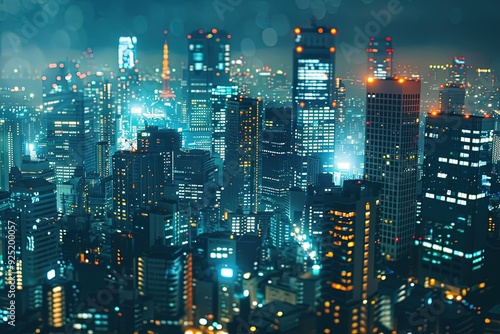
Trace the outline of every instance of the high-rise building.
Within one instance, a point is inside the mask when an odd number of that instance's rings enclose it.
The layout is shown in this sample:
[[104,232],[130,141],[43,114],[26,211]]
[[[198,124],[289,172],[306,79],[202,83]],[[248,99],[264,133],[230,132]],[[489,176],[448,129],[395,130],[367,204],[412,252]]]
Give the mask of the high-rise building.
[[226,153],[226,116],[227,110],[226,101],[229,99],[238,95],[238,86],[219,86],[212,89],[212,106],[213,110],[212,117],[212,125],[213,129],[212,138],[212,153],[218,154],[221,159],[224,160]]
[[374,310],[377,300],[378,280],[375,273],[376,251],[376,231],[378,220],[378,193],[380,185],[375,183],[358,180],[344,181],[343,189],[337,189],[330,193],[325,195],[323,229],[321,249],[322,301],[322,314],[318,323],[321,333],[364,333],[372,332],[376,319]]
[[96,169],[96,154],[93,116],[91,110],[91,102],[83,97],[83,93],[64,92],[51,94],[44,94],[44,116],[47,126],[46,132],[47,150],[47,157],[56,174],[56,184],[61,184],[73,177],[78,167],[83,168],[85,174],[94,173]]
[[419,249],[419,276],[422,282],[431,285],[443,283],[456,288],[461,295],[461,288],[473,288],[485,281],[485,264],[484,259],[488,226],[489,181],[492,169],[491,152],[494,124],[494,120],[490,118],[457,114],[444,114],[431,115],[426,118],[423,193],[421,219],[415,241]]
[[22,179],[13,184],[11,190],[11,197],[17,216],[18,237],[17,237],[20,254],[17,259],[17,267],[9,269],[16,272],[17,290],[24,290],[27,298],[22,300],[29,302],[30,307],[42,307],[42,283],[50,267],[60,258],[59,243],[59,221],[57,213],[56,186],[42,178]]
[[131,230],[135,212],[140,209],[149,206],[153,207],[164,195],[164,176],[163,155],[160,153],[143,153],[136,151],[117,151],[113,156],[113,206],[115,227],[129,231]]
[[139,131],[137,134],[137,148],[138,152],[149,153],[161,153],[164,161],[164,168],[165,184],[174,184],[174,163],[175,157],[180,151],[182,144],[182,136],[179,131],[171,129],[159,129],[158,126],[146,126],[144,130]]
[[383,184],[380,196],[380,228],[382,253],[390,260],[406,259],[409,254],[415,229],[416,217],[416,205],[418,166],[418,148],[420,97],[420,82],[401,79],[393,79],[379,80],[368,77],[367,84],[366,135],[364,174],[366,180],[378,182]]
[[9,173],[12,167],[16,166],[20,168],[23,152],[24,152],[23,147],[22,125],[19,119],[10,119],[0,118],[0,190],[7,191],[9,190]]
[[137,259],[136,269],[137,275],[137,286],[139,295],[149,297],[153,299],[154,314],[154,319],[147,319],[158,321],[168,321],[172,324],[178,325],[183,323],[182,319],[186,316],[186,304],[192,305],[192,293],[190,292],[192,288],[192,256],[180,247],[174,247],[156,246]]
[[262,143],[261,147],[262,165],[262,194],[263,198],[268,198],[275,202],[279,202],[284,205],[287,190],[293,185],[293,146],[292,117],[292,109],[288,107],[269,107],[265,109],[264,128],[262,132]]
[[227,211],[235,212],[238,208],[242,209],[244,213],[257,212],[259,205],[259,198],[261,191],[261,181],[262,183],[260,147],[261,143],[262,102],[261,98],[257,99],[238,97],[227,102],[226,159],[224,163],[224,178],[223,209]]
[[214,188],[217,170],[209,151],[197,150],[191,150],[187,151],[182,151],[176,156],[174,177],[175,183],[178,187],[178,200],[188,203],[197,210],[201,210],[206,207],[215,206],[217,198],[215,193],[216,189]]
[[74,282],[66,278],[59,276],[55,269],[52,269],[47,272],[47,276],[43,284],[43,306],[42,310],[43,318],[43,328],[49,332],[58,332],[70,326],[75,314],[78,298],[77,287]]
[[450,84],[441,85],[439,91],[439,108],[440,112],[448,114],[448,113],[457,114],[463,114],[465,111],[465,97],[466,93],[464,85]]
[[323,172],[333,172],[333,166],[335,139],[335,110],[336,104],[334,100],[335,64],[335,48],[334,37],[337,31],[335,28],[315,27],[313,28],[295,28],[295,45],[293,61],[293,114],[296,119],[294,123],[295,136],[294,140],[295,152],[297,158],[295,164],[295,173],[296,185],[305,190],[307,185],[316,181],[312,175],[308,157],[313,156],[320,159]]
[[452,63],[450,67],[450,74],[449,83],[459,85],[463,85],[465,88],[467,85],[467,69],[466,60],[464,56],[455,56]]
[[187,91],[187,103],[188,125],[189,131],[193,133],[191,142],[187,143],[187,147],[192,148],[208,150],[212,150],[212,104],[211,100],[212,94],[212,88],[219,86],[226,86],[229,84],[230,64],[230,35],[216,29],[206,32],[200,30],[188,35],[188,46]]
[[394,49],[392,46],[392,37],[380,38],[371,37],[367,47],[366,51],[368,55],[368,77],[373,77],[377,79],[385,79],[393,76],[392,66],[393,68],[393,59]]

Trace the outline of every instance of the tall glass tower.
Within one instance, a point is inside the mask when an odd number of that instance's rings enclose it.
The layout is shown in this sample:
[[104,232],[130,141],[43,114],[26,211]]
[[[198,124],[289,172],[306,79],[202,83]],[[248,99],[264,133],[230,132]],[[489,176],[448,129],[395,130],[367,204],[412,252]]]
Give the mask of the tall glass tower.
[[295,130],[295,184],[305,190],[308,184],[315,183],[318,172],[317,168],[311,168],[312,157],[319,159],[323,171],[333,173],[333,166],[335,135],[335,105],[334,99],[335,67],[335,51],[334,37],[338,31],[334,28],[315,27],[311,28],[294,28],[295,42],[293,73],[293,111],[296,118],[294,126]]
[[492,171],[491,158],[494,124],[494,119],[467,115],[442,113],[426,117],[422,211],[421,219],[415,241],[419,249],[419,276],[422,282],[431,286],[442,283],[448,284],[449,290],[461,294],[462,289],[478,287],[484,280],[484,257],[488,225],[489,179]]
[[213,129],[212,122],[212,88],[219,86],[228,86],[230,71],[230,35],[216,29],[207,32],[200,30],[188,35],[188,59],[186,96],[187,96],[188,129],[190,133],[186,138],[187,146],[191,148],[208,150],[212,150],[212,133]]
[[416,196],[418,169],[418,148],[420,97],[420,82],[401,79],[392,79],[380,80],[369,78],[367,82],[366,137],[365,152],[365,179],[383,184],[380,196],[380,222],[381,250],[388,260],[398,260],[408,258],[415,229],[416,218]]

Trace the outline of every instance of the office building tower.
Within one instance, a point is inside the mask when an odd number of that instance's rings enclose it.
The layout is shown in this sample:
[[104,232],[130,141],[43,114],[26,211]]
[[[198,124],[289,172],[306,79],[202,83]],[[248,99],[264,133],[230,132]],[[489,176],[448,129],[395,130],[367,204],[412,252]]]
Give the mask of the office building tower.
[[96,143],[97,158],[96,165],[96,170],[97,174],[101,177],[105,177],[111,174],[110,165],[110,149],[109,145],[107,141],[100,141]]
[[368,55],[368,77],[372,77],[378,79],[382,79],[391,78],[393,75],[393,59],[394,49],[392,46],[392,37],[380,38],[371,37],[367,47],[366,51]]
[[376,231],[378,220],[378,194],[380,185],[370,182],[358,180],[344,181],[343,189],[338,189],[329,194],[325,195],[325,214],[323,222],[323,229],[321,255],[321,273],[323,282],[321,315],[318,323],[321,333],[368,333],[373,331],[376,319],[374,310],[377,300],[378,281],[375,270],[376,252]]
[[242,208],[243,213],[257,212],[259,205],[259,198],[261,191],[261,181],[262,179],[261,168],[260,144],[261,145],[262,100],[249,98],[239,97],[231,100],[227,102],[227,119],[226,142],[227,151],[224,166],[224,178],[223,209],[227,211],[235,212],[238,208]]
[[217,203],[215,183],[217,170],[209,151],[197,150],[186,150],[177,154],[175,161],[175,170],[174,175],[175,183],[178,187],[178,200],[188,203],[197,210],[201,210],[206,207],[214,207]]
[[439,91],[439,111],[446,114],[463,114],[465,111],[465,97],[466,93],[465,86],[461,85],[453,84],[448,84],[444,85],[441,85]]
[[277,210],[275,214],[271,218],[269,229],[269,234],[272,241],[272,245],[278,249],[281,249],[290,243],[292,238],[292,233],[293,229],[289,219],[284,211],[285,210]]
[[187,147],[191,148],[208,150],[212,150],[212,104],[211,100],[212,94],[212,89],[218,86],[228,86],[229,82],[230,58],[230,35],[216,29],[206,32],[200,30],[188,35],[188,57],[187,80],[186,91],[187,89],[187,102],[188,128],[191,135]]
[[248,233],[254,233],[258,229],[257,219],[256,215],[252,214],[244,214],[241,210],[237,210],[237,212],[228,214],[228,223],[229,229],[235,236],[240,236],[244,235]]
[[137,60],[137,38],[134,36],[124,36],[119,38],[118,51],[118,68],[128,70],[132,69],[136,66]]
[[212,89],[212,106],[213,110],[212,115],[212,125],[213,129],[212,138],[212,153],[217,154],[223,160],[225,160],[226,150],[226,114],[227,112],[226,101],[232,97],[236,97],[238,94],[238,86],[218,86]]
[[144,130],[139,131],[137,134],[137,151],[145,153],[161,153],[164,161],[164,168],[165,184],[173,184],[174,180],[174,163],[175,157],[180,151],[182,144],[182,135],[179,131],[171,129],[159,129],[158,126],[146,126]]
[[22,125],[20,119],[12,119],[0,118],[0,190],[7,191],[9,190],[9,173],[12,167],[16,166],[20,168],[24,148],[23,150],[24,143],[22,131]]
[[455,287],[455,292],[462,293],[461,289],[474,288],[485,281],[484,257],[488,224],[489,186],[492,168],[491,159],[491,152],[494,124],[494,119],[475,116],[451,114],[429,115],[426,120],[422,210],[419,232],[415,241],[419,249],[419,278],[427,284],[434,285],[442,283]]
[[133,225],[134,214],[138,209],[156,205],[159,200],[163,198],[164,194],[164,168],[163,163],[164,159],[162,153],[141,153],[137,151],[118,151],[113,156],[113,206],[115,227],[123,230],[130,231]]
[[73,177],[77,168],[81,167],[86,174],[94,173],[96,169],[96,157],[93,115],[91,109],[91,101],[83,97],[83,93],[62,93],[48,94],[44,95],[44,116],[47,126],[46,132],[47,150],[47,157],[56,174],[56,184],[61,184]]
[[293,61],[293,113],[295,120],[294,124],[295,136],[294,140],[296,160],[295,165],[295,173],[296,185],[305,190],[308,184],[315,182],[309,163],[311,162],[308,157],[313,156],[321,161],[321,166],[325,172],[333,172],[333,166],[335,139],[335,108],[336,104],[334,100],[335,64],[335,48],[334,37],[337,31],[335,28],[314,27],[316,28],[295,28],[295,47]]
[[99,89],[99,93],[98,130],[99,134],[98,136],[98,140],[107,142],[111,152],[113,151],[117,144],[116,121],[116,108],[112,94],[112,84],[107,81],[103,81],[102,89]]
[[[192,294],[190,291],[192,285],[192,260],[191,255],[181,248],[177,247],[154,246],[142,256],[138,257],[136,266],[137,280],[136,282],[139,295],[153,298],[154,320],[159,322],[164,321],[168,321],[175,325],[182,324],[182,320],[186,315],[186,304],[192,304]],[[187,284],[191,284],[188,288]]]
[[466,64],[466,60],[464,56],[455,56],[452,63],[450,67],[450,74],[449,83],[459,85],[463,85],[465,88],[467,85],[467,70],[468,68]]
[[293,185],[293,143],[292,120],[292,109],[288,107],[269,107],[265,109],[264,128],[262,132],[262,143],[261,147],[262,165],[262,194],[263,198],[267,198],[274,202],[284,204],[287,190]]
[[366,136],[364,172],[366,180],[383,183],[380,197],[381,205],[380,223],[381,243],[381,250],[387,260],[395,260],[406,259],[409,254],[415,229],[416,215],[416,200],[418,165],[418,144],[420,101],[420,82],[401,79],[393,79],[379,80],[368,77],[367,84]]
[[20,254],[17,258],[17,267],[8,269],[17,272],[16,279],[18,290],[23,290],[25,294],[22,300],[28,302],[30,307],[34,308],[42,306],[41,286],[50,266],[60,258],[59,243],[59,229],[60,225],[56,205],[56,185],[40,178],[19,180],[13,184],[11,190],[11,199],[17,216],[16,223],[18,230],[17,240]]

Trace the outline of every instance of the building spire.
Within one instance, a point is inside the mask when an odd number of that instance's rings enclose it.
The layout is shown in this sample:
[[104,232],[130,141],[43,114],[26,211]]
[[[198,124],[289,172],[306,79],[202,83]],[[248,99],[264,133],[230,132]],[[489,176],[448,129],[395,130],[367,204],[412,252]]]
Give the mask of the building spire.
[[175,100],[175,95],[171,89],[170,86],[170,74],[169,61],[168,59],[169,55],[168,44],[166,38],[164,43],[163,50],[163,60],[162,75],[161,76],[163,80],[163,84],[161,93],[160,97],[163,99],[168,100]]

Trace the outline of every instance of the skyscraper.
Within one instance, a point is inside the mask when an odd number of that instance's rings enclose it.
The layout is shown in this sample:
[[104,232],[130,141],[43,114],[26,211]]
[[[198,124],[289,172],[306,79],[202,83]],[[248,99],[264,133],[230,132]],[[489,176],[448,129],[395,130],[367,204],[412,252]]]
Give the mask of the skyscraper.
[[164,175],[163,157],[161,153],[142,153],[135,151],[117,151],[113,156],[113,200],[114,222],[116,227],[127,231],[131,230],[135,212],[140,209],[148,206],[152,207],[164,196],[164,184],[165,180]]
[[44,116],[47,125],[46,132],[48,159],[56,174],[56,184],[61,184],[73,177],[77,168],[82,167],[85,173],[92,173],[96,171],[96,153],[93,116],[91,110],[91,101],[84,98],[83,93],[64,92],[59,93],[49,94],[44,95]]
[[24,152],[23,148],[24,140],[23,142],[21,120],[15,119],[0,118],[0,190],[7,191],[9,190],[9,173],[12,167],[16,166],[20,168],[23,152]]
[[321,315],[318,325],[321,333],[367,333],[372,332],[376,318],[374,311],[377,297],[378,281],[375,275],[376,247],[376,225],[378,221],[378,193],[380,185],[375,183],[358,180],[344,181],[343,189],[336,189],[332,192],[324,196],[324,219],[322,223],[323,231],[321,249],[322,300]]
[[444,85],[441,85],[439,91],[439,110],[443,113],[448,113],[461,114],[465,112],[465,97],[466,93],[464,85],[452,84],[448,84]]
[[466,60],[464,56],[455,56],[451,65],[450,70],[450,76],[449,83],[454,84],[460,85],[464,85],[465,88],[467,84],[467,71]]
[[42,178],[23,179],[16,182],[12,185],[11,196],[17,216],[18,236],[20,252],[17,268],[10,268],[17,272],[17,288],[26,292],[24,301],[29,302],[30,307],[40,307],[42,303],[42,283],[50,266],[60,259],[59,242],[59,224],[56,203],[56,186]]
[[371,37],[367,47],[366,51],[368,55],[368,76],[373,77],[377,79],[384,79],[392,77],[393,73],[393,57],[394,49],[392,46],[392,37],[380,38]]
[[494,123],[494,119],[475,116],[442,113],[437,115],[431,115],[426,118],[422,211],[416,240],[419,250],[419,278],[428,285],[443,283],[455,287],[454,292],[461,293],[461,289],[475,288],[485,280],[484,258],[486,237],[488,226],[489,180],[492,168],[491,159],[491,151]]
[[212,150],[212,105],[211,100],[212,88],[221,85],[228,85],[229,81],[230,61],[230,35],[216,29],[206,32],[200,30],[188,35],[188,43],[187,96],[188,127],[190,132],[192,132],[192,139],[189,148]]
[[292,111],[290,107],[269,107],[265,109],[264,128],[262,134],[261,157],[262,155],[262,196],[276,202],[284,204],[287,190],[293,185],[293,152]]
[[224,163],[224,179],[223,209],[234,212],[240,207],[246,214],[251,212],[256,213],[258,210],[262,179],[261,170],[261,158],[260,154],[261,136],[262,106],[262,100],[242,97],[238,97],[227,102],[226,159]]
[[382,253],[390,260],[396,260],[405,259],[409,254],[415,229],[416,215],[416,191],[417,183],[419,118],[420,106],[420,82],[401,79],[394,79],[378,80],[368,77],[367,84],[366,138],[365,155],[365,179],[383,184],[380,196],[380,228]]
[[308,184],[315,181],[309,164],[311,160],[307,158],[313,156],[319,159],[325,172],[333,172],[333,165],[335,138],[335,108],[336,104],[334,99],[335,59],[335,48],[334,37],[337,31],[335,28],[316,27],[312,28],[295,28],[295,45],[293,61],[293,113],[296,118],[295,125],[295,153],[297,158],[295,164],[295,171],[296,185],[305,190]]

